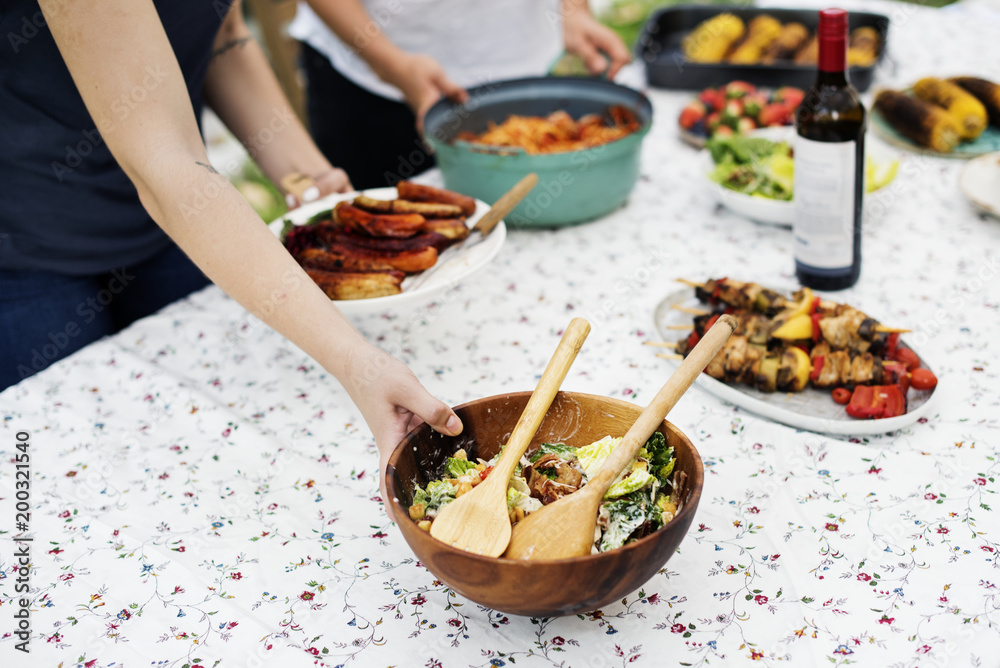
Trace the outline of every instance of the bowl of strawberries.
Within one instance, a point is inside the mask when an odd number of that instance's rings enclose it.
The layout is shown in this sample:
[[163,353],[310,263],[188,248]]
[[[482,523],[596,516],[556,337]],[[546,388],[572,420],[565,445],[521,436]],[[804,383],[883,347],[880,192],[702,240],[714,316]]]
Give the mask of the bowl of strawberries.
[[710,137],[726,137],[738,134],[745,134],[762,127],[792,126],[796,109],[805,97],[802,89],[785,86],[772,91],[759,89],[751,83],[736,80],[720,87],[706,88],[693,100],[684,107],[679,116],[679,127],[682,140],[696,147],[702,147]]

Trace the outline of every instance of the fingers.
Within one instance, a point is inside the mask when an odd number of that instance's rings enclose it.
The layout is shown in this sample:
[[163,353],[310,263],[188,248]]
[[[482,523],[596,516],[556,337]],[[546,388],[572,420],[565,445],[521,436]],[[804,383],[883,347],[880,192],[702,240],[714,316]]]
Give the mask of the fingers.
[[353,188],[349,178],[345,171],[338,168],[334,168],[324,173],[315,179],[315,184],[319,191],[320,197],[333,193],[340,193],[351,192]]
[[589,39],[583,39],[577,45],[576,53],[583,61],[589,73],[595,75],[603,73],[608,67],[608,59],[599,52],[594,42]]
[[620,69],[630,61],[630,54],[626,46],[616,33],[604,26],[598,26],[599,30],[595,30],[594,40],[598,49],[606,54],[610,59],[610,64],[605,75],[611,80],[620,70]]
[[465,103],[468,99],[468,92],[448,77],[442,69],[434,80],[442,95],[457,103]]
[[462,432],[463,426],[460,419],[448,405],[432,396],[416,381],[415,386],[410,389],[409,396],[400,400],[399,404],[407,409],[437,432],[452,436],[457,436]]

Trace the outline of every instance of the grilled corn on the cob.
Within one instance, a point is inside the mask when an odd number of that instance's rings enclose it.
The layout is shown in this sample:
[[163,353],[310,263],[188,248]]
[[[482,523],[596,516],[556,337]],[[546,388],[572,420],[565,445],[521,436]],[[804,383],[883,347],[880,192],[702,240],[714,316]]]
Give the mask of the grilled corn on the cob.
[[925,101],[942,107],[957,121],[960,135],[963,139],[974,139],[980,135],[987,125],[987,116],[985,106],[972,95],[956,84],[932,77],[926,77],[916,82],[913,87],[916,96]]
[[688,35],[684,39],[682,43],[682,49],[686,58],[691,61],[701,63],[717,63],[722,62],[734,43],[741,39],[745,31],[745,26],[741,19],[732,14],[722,13],[702,22]]
[[973,77],[957,77],[948,79],[974,96],[982,103],[986,110],[991,123],[1000,126],[1000,85],[984,79]]
[[782,30],[782,24],[775,18],[765,13],[754,18],[747,27],[745,39],[740,43],[729,57],[728,62],[736,64],[757,64],[761,59],[763,54],[777,38]]
[[800,49],[796,54],[795,59],[795,64],[815,64],[818,60],[818,41],[816,36],[812,35],[809,39]]
[[803,45],[808,41],[810,34],[808,30],[803,24],[796,22],[790,22],[782,26],[781,32],[765,53],[762,62],[768,65],[780,60],[791,60]]
[[876,96],[874,106],[892,127],[918,144],[940,152],[950,152],[958,143],[960,136],[960,130],[954,117],[943,109],[920,99],[912,97],[901,92],[890,90],[883,90]]
[[873,65],[877,58],[879,39],[878,31],[871,27],[860,27],[851,32],[847,57],[849,66],[858,66],[865,67]]

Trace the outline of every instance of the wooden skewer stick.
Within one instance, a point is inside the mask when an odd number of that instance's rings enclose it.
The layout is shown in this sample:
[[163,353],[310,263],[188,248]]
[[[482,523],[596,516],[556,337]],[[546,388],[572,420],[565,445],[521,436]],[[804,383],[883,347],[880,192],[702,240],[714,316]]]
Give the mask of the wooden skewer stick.
[[703,288],[704,284],[689,280],[688,279],[678,278],[676,281],[684,284],[694,288]]
[[693,325],[668,325],[665,329],[672,330],[691,330],[694,328]]
[[876,332],[885,333],[909,333],[913,330],[910,329],[888,327],[883,325],[878,325],[874,328]]
[[709,311],[698,309],[677,304],[672,305],[673,310],[676,310],[693,315],[700,316],[708,315]]
[[661,341],[662,342],[652,341],[646,341],[642,344],[649,346],[676,349],[679,343],[675,342]]
[[683,355],[675,353],[657,353],[657,357],[666,359],[670,359],[677,360],[684,359]]

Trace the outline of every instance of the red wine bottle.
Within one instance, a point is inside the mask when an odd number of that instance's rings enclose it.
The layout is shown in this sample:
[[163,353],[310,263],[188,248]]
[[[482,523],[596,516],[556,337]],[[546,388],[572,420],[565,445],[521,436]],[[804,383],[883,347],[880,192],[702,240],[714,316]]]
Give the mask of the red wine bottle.
[[852,286],[859,278],[861,266],[861,233],[864,180],[864,141],[866,114],[857,92],[848,82],[847,71],[848,15],[843,9],[827,9],[820,12],[817,36],[819,49],[817,78],[796,112],[796,136],[794,142],[794,217],[793,230],[796,273],[802,285],[821,290],[840,290]]

